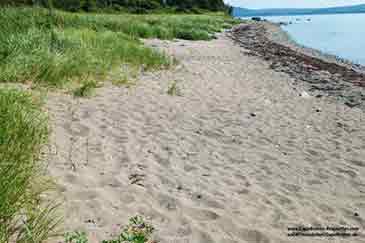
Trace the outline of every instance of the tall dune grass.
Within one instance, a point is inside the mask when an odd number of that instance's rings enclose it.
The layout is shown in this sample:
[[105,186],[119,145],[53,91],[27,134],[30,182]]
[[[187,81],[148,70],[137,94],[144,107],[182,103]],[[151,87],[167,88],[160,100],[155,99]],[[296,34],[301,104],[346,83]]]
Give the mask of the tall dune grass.
[[0,243],[15,242],[19,243],[40,242],[49,237],[57,223],[57,219],[53,213],[55,208],[53,205],[40,206],[40,196],[45,189],[45,186],[42,175],[39,174],[40,168],[38,163],[40,147],[47,140],[47,129],[46,118],[36,103],[29,94],[16,90],[4,89],[0,89]]
[[139,38],[155,38],[168,39],[177,38],[197,40],[206,40],[211,38],[213,33],[233,24],[235,21],[223,15],[125,15],[91,14],[69,13],[57,11],[52,16],[43,8],[1,8],[0,13],[0,82],[29,82],[45,84],[55,86],[61,86],[71,80],[78,80],[93,77],[103,76],[115,67],[123,63],[136,66],[142,66],[146,69],[160,68],[169,65],[169,59],[164,55],[142,45]]

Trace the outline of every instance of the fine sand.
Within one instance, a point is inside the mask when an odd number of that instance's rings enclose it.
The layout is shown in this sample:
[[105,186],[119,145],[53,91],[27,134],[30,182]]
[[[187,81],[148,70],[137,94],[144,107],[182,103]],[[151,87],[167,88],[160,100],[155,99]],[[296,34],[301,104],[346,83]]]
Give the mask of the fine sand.
[[[141,74],[136,84],[129,87],[107,84],[97,90],[95,96],[87,99],[75,99],[67,95],[51,94],[47,104],[51,119],[52,130],[49,163],[49,171],[57,183],[59,195],[64,201],[65,230],[86,230],[95,242],[118,233],[120,225],[127,223],[129,217],[140,214],[156,227],[155,239],[161,242],[172,243],[192,243],[347,242],[364,242],[365,209],[365,119],[363,111],[343,105],[325,97],[316,98],[305,92],[305,84],[293,86],[294,80],[286,74],[270,70],[268,62],[246,54],[246,50],[237,45],[222,33],[217,39],[208,42],[172,41],[148,40],[146,44],[164,51],[178,60],[180,64],[169,70]],[[302,226],[330,226],[359,227],[360,236],[349,238],[299,237],[289,238],[287,227]],[[171,96],[166,91],[176,82],[179,95]]]

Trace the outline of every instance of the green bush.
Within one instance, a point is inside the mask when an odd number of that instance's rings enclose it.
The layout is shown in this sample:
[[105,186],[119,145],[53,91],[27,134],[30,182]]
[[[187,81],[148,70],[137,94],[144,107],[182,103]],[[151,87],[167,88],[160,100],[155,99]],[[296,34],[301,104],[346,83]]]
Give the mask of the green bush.
[[54,6],[58,8],[61,8],[67,11],[76,12],[82,10],[83,4],[84,6],[84,1],[78,0],[64,0],[60,1],[54,1]]
[[181,39],[194,40],[207,40],[211,39],[210,33],[204,30],[191,30],[181,29],[176,32],[176,37]]

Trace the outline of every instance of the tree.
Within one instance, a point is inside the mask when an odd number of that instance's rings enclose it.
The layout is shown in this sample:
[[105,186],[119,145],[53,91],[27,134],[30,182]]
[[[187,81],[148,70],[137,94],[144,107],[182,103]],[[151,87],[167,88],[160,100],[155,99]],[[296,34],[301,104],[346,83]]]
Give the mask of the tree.
[[82,5],[82,9],[87,12],[91,12],[96,10],[96,1],[94,0],[84,0],[83,4]]
[[84,0],[63,0],[61,1],[55,1],[54,5],[55,5],[56,8],[65,9],[63,10],[74,12],[80,11],[83,5]]
[[[212,11],[226,11],[229,9],[224,4],[223,0],[54,0],[54,5],[55,7],[63,10],[76,12],[77,11],[85,11],[89,12],[94,10],[98,8],[103,9],[109,8],[122,9],[137,13],[145,13],[150,10],[168,7],[174,8],[178,11],[183,11],[181,12],[190,11],[194,9],[206,9]],[[0,5],[36,5],[47,6],[47,0],[0,0]]]

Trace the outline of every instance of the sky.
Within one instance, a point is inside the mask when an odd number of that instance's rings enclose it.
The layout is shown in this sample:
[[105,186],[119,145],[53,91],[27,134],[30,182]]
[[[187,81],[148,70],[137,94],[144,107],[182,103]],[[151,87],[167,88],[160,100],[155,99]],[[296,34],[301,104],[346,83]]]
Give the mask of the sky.
[[302,8],[321,7],[325,7],[342,6],[360,4],[365,4],[365,0],[223,0],[233,6],[248,8],[256,9],[261,8]]

